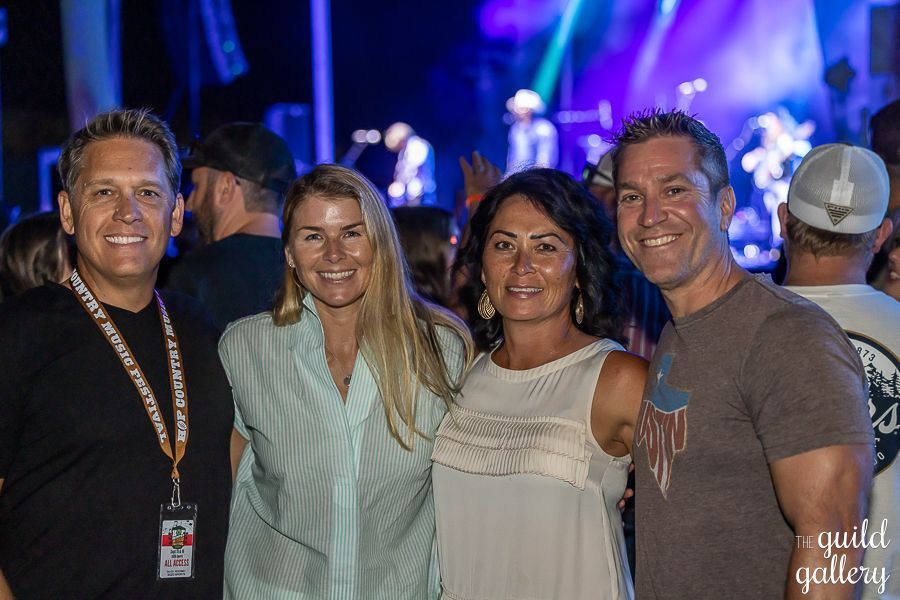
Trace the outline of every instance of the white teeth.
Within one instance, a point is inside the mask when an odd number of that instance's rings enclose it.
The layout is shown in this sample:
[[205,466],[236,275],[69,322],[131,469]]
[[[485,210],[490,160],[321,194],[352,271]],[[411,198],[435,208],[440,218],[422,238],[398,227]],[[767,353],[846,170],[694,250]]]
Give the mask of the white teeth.
[[144,238],[137,236],[105,236],[105,239],[111,243],[119,245],[123,245],[128,244],[141,242]]
[[646,239],[641,241],[643,245],[648,246],[654,247],[664,245],[669,243],[673,241],[679,237],[678,235],[667,235],[656,238]]
[[890,271],[889,274],[890,279],[895,280],[900,280],[900,272]]
[[513,287],[511,286],[507,288],[510,292],[519,293],[537,293],[543,290],[541,288],[527,287]]
[[345,279],[352,275],[355,272],[351,270],[350,271],[336,272],[319,272],[320,275],[325,278],[333,281],[337,281]]

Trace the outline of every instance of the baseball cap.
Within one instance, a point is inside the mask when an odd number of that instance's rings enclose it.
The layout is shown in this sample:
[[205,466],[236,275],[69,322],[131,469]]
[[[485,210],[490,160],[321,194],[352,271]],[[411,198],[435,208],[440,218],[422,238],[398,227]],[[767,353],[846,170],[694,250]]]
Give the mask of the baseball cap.
[[870,150],[846,144],[826,144],[812,149],[804,158],[791,179],[787,202],[789,212],[808,225],[826,231],[844,234],[860,234],[876,229],[880,225],[886,214],[889,196],[889,181],[886,168],[880,157]]
[[585,185],[590,186],[599,186],[611,188],[615,187],[613,180],[613,162],[612,158],[613,150],[609,149],[601,158],[596,165],[592,163],[588,162],[585,166],[582,173],[582,180]]
[[188,146],[182,160],[183,168],[188,169],[208,167],[223,171],[229,171],[237,176],[282,193],[286,192],[291,183],[297,176],[294,159],[286,142],[279,136],[259,123],[247,122],[234,122],[220,126],[209,134],[204,141],[196,140]]

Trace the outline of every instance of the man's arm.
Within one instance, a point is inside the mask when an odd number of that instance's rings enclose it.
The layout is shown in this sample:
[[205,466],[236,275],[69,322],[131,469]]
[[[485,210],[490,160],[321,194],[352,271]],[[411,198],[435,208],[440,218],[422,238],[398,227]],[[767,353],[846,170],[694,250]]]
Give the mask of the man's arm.
[[0,600],[14,600],[14,597],[10,588],[1,570],[0,572]]
[[[238,467],[245,448],[249,440],[242,435],[236,428],[233,428],[231,436],[230,447],[232,477],[233,483],[236,478]],[[0,600],[3,600],[1,595]]]
[[[2,570],[0,570],[0,600],[14,600],[14,597],[10,588],[3,574]],[[5,479],[0,479],[0,493],[2,493],[2,487]]]
[[[873,449],[869,444],[827,446],[778,460],[769,465],[779,504],[796,537],[790,561],[785,596],[786,600],[845,599],[857,598],[862,587],[849,582],[844,584],[819,584],[811,582],[814,569],[819,568],[829,574],[832,570],[832,564],[836,565],[835,573],[841,572],[855,583],[863,576],[856,568],[861,566],[865,548],[834,548],[829,544],[838,534],[850,536],[860,531],[867,512],[869,493],[872,481]],[[840,568],[843,559],[844,567]]]

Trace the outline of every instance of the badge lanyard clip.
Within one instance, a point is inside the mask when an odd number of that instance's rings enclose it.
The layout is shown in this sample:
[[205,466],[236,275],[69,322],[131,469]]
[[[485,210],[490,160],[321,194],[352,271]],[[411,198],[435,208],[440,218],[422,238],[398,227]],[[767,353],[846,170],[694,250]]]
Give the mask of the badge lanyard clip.
[[173,488],[171,498],[171,506],[174,508],[179,508],[181,505],[181,500],[180,479],[176,478],[173,478]]

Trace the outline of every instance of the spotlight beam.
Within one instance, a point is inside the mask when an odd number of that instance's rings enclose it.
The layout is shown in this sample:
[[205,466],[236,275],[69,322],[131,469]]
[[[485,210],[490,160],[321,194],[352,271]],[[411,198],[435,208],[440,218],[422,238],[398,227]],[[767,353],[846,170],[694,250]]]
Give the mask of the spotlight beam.
[[549,103],[559,77],[562,61],[566,51],[571,41],[576,19],[584,3],[583,0],[569,0],[563,13],[546,52],[540,64],[531,88],[538,93],[545,102]]

